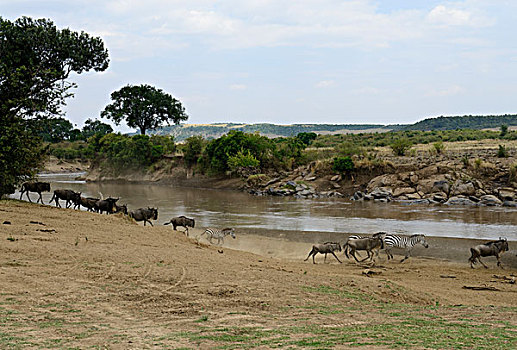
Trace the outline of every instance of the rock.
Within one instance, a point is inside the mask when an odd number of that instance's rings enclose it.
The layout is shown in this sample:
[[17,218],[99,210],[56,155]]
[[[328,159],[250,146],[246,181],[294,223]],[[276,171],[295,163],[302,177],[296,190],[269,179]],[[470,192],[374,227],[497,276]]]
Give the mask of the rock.
[[393,192],[393,197],[398,197],[404,195],[415,193],[416,191],[414,188],[410,187],[404,187],[400,188],[396,188]]
[[405,205],[409,205],[424,204],[430,204],[430,203],[429,199],[408,199],[406,200],[397,200],[398,203]]
[[435,181],[431,190],[433,192],[442,192],[446,194],[448,194],[450,190],[450,186],[448,181],[446,180],[441,180],[439,181]]
[[302,191],[297,193],[298,195],[303,196],[308,196],[312,194],[313,193],[309,190],[304,190]]
[[417,200],[422,198],[422,195],[419,193],[410,193],[405,196],[410,200]]
[[449,199],[449,200],[443,204],[450,205],[464,205],[475,206],[476,204],[475,202],[469,199],[464,197],[455,196],[450,198]]
[[364,193],[360,191],[356,191],[351,198],[351,200],[360,200],[364,198],[365,196],[365,194]]
[[286,185],[293,188],[293,189],[297,187],[296,183],[294,181],[290,180],[291,181],[287,181]]
[[392,191],[390,188],[382,187],[377,187],[371,192],[370,193],[370,194],[373,198],[377,200],[382,199],[387,199],[388,201],[392,199],[393,196]]
[[500,199],[493,195],[485,195],[480,198],[480,203],[487,206],[498,206],[503,204],[503,203]]
[[342,179],[341,175],[335,175],[329,180],[336,182],[338,182],[342,180]]
[[415,174],[414,175],[410,175],[409,180],[412,184],[417,184],[419,180],[419,176]]
[[338,189],[342,187],[338,184],[334,182],[331,182],[331,183],[333,187],[333,188]]
[[517,207],[517,202],[513,201],[504,201],[502,205],[506,207]]
[[452,191],[453,196],[462,195],[468,196],[471,195],[475,195],[476,191],[476,189],[473,183],[472,182],[469,182],[465,183],[460,183],[455,186]]
[[272,179],[265,184],[264,187],[266,187],[270,186],[270,185],[275,183],[279,181],[280,181],[280,177],[278,177],[273,179]]
[[433,193],[431,197],[433,201],[435,201],[441,203],[445,202],[447,199],[447,195],[445,193],[441,192],[437,193]]
[[516,196],[515,190],[512,188],[500,188],[497,190],[498,196],[502,201],[514,201]]
[[310,176],[312,177],[308,177],[304,180],[308,181],[312,181],[316,180],[316,176]]

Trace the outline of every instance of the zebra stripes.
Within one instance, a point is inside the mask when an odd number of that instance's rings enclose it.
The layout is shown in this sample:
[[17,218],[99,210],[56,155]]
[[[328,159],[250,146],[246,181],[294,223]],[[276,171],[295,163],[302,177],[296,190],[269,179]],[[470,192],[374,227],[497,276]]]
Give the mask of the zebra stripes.
[[201,235],[201,236],[205,234],[207,235],[207,239],[212,243],[214,243],[212,241],[215,237],[218,241],[217,244],[224,243],[224,237],[228,235],[235,239],[235,235],[234,230],[233,228],[225,228],[221,230],[219,230],[211,228],[207,228]]
[[393,254],[391,252],[391,248],[403,248],[406,252],[405,257],[400,261],[402,262],[409,258],[412,250],[414,246],[418,244],[422,244],[426,248],[428,248],[428,243],[427,243],[423,234],[415,234],[411,236],[402,236],[390,234],[386,234],[384,237],[384,241],[385,249],[388,259],[393,258]]

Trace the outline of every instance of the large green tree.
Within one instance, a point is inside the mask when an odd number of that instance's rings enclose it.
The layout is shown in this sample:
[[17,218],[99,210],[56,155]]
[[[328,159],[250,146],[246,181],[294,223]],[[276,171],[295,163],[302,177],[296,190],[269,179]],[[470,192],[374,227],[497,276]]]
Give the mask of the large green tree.
[[165,124],[169,125],[173,123],[177,124],[181,121],[187,120],[188,116],[181,102],[161,90],[145,84],[143,85],[128,85],[111,94],[111,98],[113,102],[105,107],[101,114],[102,117],[113,120],[118,126],[122,120],[125,120],[128,126],[134,128],[138,128],[143,136],[147,130],[158,128]]
[[20,182],[33,175],[42,162],[41,139],[31,123],[26,122],[30,118],[39,118],[52,115],[60,114],[66,98],[72,96],[71,90],[75,85],[67,80],[72,72],[79,74],[88,70],[102,71],[107,69],[109,61],[107,51],[102,40],[82,32],[78,33],[68,29],[57,29],[53,22],[47,19],[32,19],[24,16],[13,22],[0,17],[0,196],[13,191]]
[[87,119],[83,127],[82,131],[82,135],[85,140],[86,140],[96,134],[98,134],[105,135],[113,132],[113,128],[108,124],[102,122],[98,120]]

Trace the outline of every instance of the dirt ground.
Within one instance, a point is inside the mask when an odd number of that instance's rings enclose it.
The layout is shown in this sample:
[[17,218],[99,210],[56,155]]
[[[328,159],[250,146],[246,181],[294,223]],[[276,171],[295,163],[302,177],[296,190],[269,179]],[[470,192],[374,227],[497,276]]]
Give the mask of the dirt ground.
[[[357,346],[368,349],[405,348],[424,348],[445,349],[458,348],[513,349],[517,347],[517,266],[515,262],[516,242],[510,242],[510,250],[502,259],[505,269],[496,268],[494,258],[483,259],[490,268],[471,269],[466,262],[468,246],[474,242],[429,238],[431,248],[427,251],[422,248],[406,262],[387,262],[384,253],[375,265],[357,264],[338,253],[341,264],[331,255],[324,264],[321,254],[316,257],[317,264],[303,260],[311,249],[311,243],[270,237],[259,232],[238,232],[235,241],[228,237],[222,246],[211,245],[200,236],[202,228],[191,229],[189,237],[161,224],[165,219],[159,219],[154,227],[144,226],[120,215],[103,215],[14,201],[0,201],[0,348],[67,348],[124,349],[177,348],[192,349],[293,348],[344,349]],[[439,255],[445,250],[462,253]]]

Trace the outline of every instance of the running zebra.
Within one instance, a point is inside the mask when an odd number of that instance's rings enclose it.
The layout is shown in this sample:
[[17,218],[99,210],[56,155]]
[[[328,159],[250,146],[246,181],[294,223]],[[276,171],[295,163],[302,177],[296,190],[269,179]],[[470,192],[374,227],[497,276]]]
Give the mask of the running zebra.
[[428,243],[427,243],[423,234],[415,234],[411,236],[400,236],[391,234],[387,234],[384,238],[384,242],[386,254],[389,260],[390,258],[393,259],[393,255],[391,252],[392,247],[405,249],[406,253],[404,258],[400,261],[402,262],[409,258],[412,250],[414,246],[418,244],[422,244],[426,248],[428,248]]
[[207,239],[212,243],[212,241],[215,237],[218,241],[217,244],[224,243],[224,237],[228,235],[235,239],[235,235],[234,230],[233,228],[225,228],[221,230],[214,229],[210,228],[207,228],[201,235],[205,234],[207,235]]

